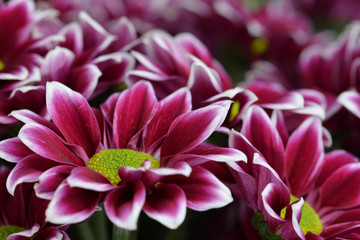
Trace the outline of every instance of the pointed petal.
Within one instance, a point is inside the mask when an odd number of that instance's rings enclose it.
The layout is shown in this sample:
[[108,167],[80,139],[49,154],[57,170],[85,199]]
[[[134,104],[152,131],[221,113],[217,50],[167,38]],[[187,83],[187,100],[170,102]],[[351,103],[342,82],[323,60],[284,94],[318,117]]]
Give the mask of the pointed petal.
[[209,67],[208,67],[200,60],[198,60],[192,64],[189,78],[188,82],[188,86],[192,94],[192,98],[195,108],[200,107],[205,100],[225,90],[222,85],[218,75],[214,74]]
[[26,147],[18,137],[14,137],[16,138],[12,138],[6,139],[0,142],[0,158],[1,158],[7,161],[16,163],[25,157],[30,155],[34,153],[27,147]]
[[165,184],[159,188],[161,189],[155,189],[151,194],[147,196],[145,205],[143,209],[146,214],[151,218],[159,222],[165,226],[171,229],[176,229],[184,221],[186,213],[186,197],[184,192],[177,185],[171,184]]
[[257,106],[253,106],[248,112],[244,120],[244,123],[241,132],[251,143],[265,158],[272,168],[274,168],[282,179],[284,175],[284,160],[285,152],[283,143],[281,138],[276,128],[267,115],[264,110]]
[[10,115],[14,117],[24,123],[37,123],[41,125],[45,126],[55,132],[57,135],[62,136],[61,132],[59,130],[55,125],[54,123],[43,117],[42,117],[31,111],[26,109],[22,109],[20,110],[12,111]]
[[320,193],[319,198],[322,207],[348,208],[360,205],[360,188],[353,186],[357,186],[360,180],[360,163],[351,163],[353,164],[348,164],[340,168],[331,175],[322,185],[319,190]]
[[69,176],[71,172],[74,167],[73,166],[65,165],[59,165],[61,166],[56,166],[49,169],[40,175],[40,176],[38,180],[40,181],[34,185],[34,188],[38,197],[45,199],[49,199],[49,200],[53,198],[54,193],[60,184]]
[[199,211],[205,211],[210,209],[223,207],[233,201],[230,190],[222,183],[210,172],[200,167],[195,167],[189,177],[182,177],[171,179],[171,182],[176,183],[185,193],[187,202],[187,206],[192,209]]
[[331,152],[326,154],[325,153],[324,161],[324,165],[322,169],[322,170],[317,178],[316,182],[316,186],[318,187],[322,185],[336,170],[345,165],[348,164],[359,162],[359,159],[354,156],[351,154],[343,150],[335,150]]
[[99,79],[102,74],[98,67],[92,64],[86,64],[73,69],[72,73],[71,71],[70,82],[66,85],[68,86],[75,91],[81,93],[86,99],[90,99],[96,88],[98,84]]
[[69,78],[71,69],[75,58],[74,53],[69,50],[65,48],[60,47],[56,47],[56,48],[48,52],[41,66],[41,79],[42,83],[54,81],[59,82],[65,84]]
[[136,134],[146,126],[157,107],[158,102],[156,100],[154,91],[152,87],[149,82],[142,81],[138,83],[132,87],[124,91],[119,97],[116,104],[115,108],[113,124],[114,134],[114,140],[113,138],[115,148],[127,148],[130,141]]
[[51,82],[47,84],[46,98],[47,104],[47,109],[51,118],[60,130],[67,141],[71,144],[75,144],[82,147],[90,158],[97,150],[100,140],[100,130],[95,116],[86,99],[80,94],[57,82]]
[[70,187],[75,187],[100,192],[105,192],[113,189],[117,186],[113,186],[107,178],[100,174],[86,167],[79,167],[74,169],[71,173],[71,175],[67,178],[67,182]]
[[291,193],[295,196],[299,197],[307,193],[313,185],[322,168],[324,159],[324,147],[322,137],[322,128],[320,120],[317,118],[308,118],[293,132],[288,141],[285,158],[286,158],[286,176]]
[[18,136],[25,145],[34,152],[41,156],[58,162],[82,166],[84,163],[79,157],[64,144],[62,139],[49,129],[41,125],[33,123],[28,123],[21,129]]
[[16,165],[8,176],[6,185],[8,190],[12,195],[15,193],[15,189],[18,184],[25,182],[36,182],[41,174],[48,169],[54,167],[56,163],[47,159],[45,159],[35,154],[34,154],[25,158]]
[[146,190],[142,182],[137,181],[135,182],[130,182],[125,185],[121,185],[115,190],[111,192],[106,196],[104,205],[107,215],[112,222],[118,227],[129,230],[137,230],[137,225],[138,219],[144,205],[146,196]]
[[360,94],[356,92],[352,91],[346,91],[339,95],[338,100],[341,104],[356,116],[359,118],[360,118]]
[[[161,150],[161,159],[177,154],[185,152],[193,148],[208,138],[216,129],[220,127],[226,117],[230,104],[225,107],[218,105],[212,105],[183,114],[174,121],[170,127],[169,132],[163,143]],[[194,126],[198,126],[195,129]]]
[[245,154],[237,149],[221,147],[213,146],[208,146],[204,147],[197,147],[193,149],[187,153],[182,154],[178,154],[173,157],[167,162],[167,166],[172,166],[172,164],[179,161],[183,161],[187,163],[192,166],[196,166],[206,162],[212,161],[223,162],[242,161],[246,162],[247,158]]
[[147,125],[144,131],[143,138],[144,150],[148,153],[152,146],[153,148],[158,147],[153,145],[158,140],[163,138],[168,132],[170,126],[175,119],[180,115],[191,110],[191,99],[190,92],[184,88],[182,88],[167,97],[159,102],[159,107],[151,120]]
[[50,202],[46,211],[46,221],[56,224],[67,224],[78,223],[85,220],[91,216],[94,212],[100,200],[101,194],[93,191],[76,188],[72,188],[65,182],[58,187],[55,193],[53,198]]

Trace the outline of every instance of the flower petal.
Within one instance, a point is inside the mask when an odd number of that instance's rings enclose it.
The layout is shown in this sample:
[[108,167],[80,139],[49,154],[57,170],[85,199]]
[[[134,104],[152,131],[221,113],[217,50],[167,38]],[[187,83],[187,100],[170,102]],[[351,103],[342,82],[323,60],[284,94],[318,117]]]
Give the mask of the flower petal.
[[56,162],[50,161],[35,154],[34,154],[25,158],[16,165],[12,170],[8,177],[6,185],[8,190],[12,195],[15,193],[15,189],[18,184],[25,182],[36,182],[41,174],[48,169],[54,167],[56,164]]
[[230,103],[225,107],[218,105],[212,105],[195,110],[181,115],[174,121],[170,127],[169,132],[163,143],[161,150],[161,159],[168,157],[190,150],[208,138],[216,129],[220,127],[226,117],[230,104]]
[[62,139],[49,129],[41,125],[34,123],[28,123],[21,129],[18,136],[24,144],[34,152],[41,156],[58,162],[82,166],[84,163],[81,159],[77,157],[75,153],[72,151],[64,144]]
[[283,143],[279,133],[276,128],[267,115],[264,110],[257,106],[253,106],[248,112],[244,120],[244,123],[241,132],[251,143],[265,158],[272,168],[283,178],[284,174],[284,170],[285,152]]
[[356,116],[359,118],[360,118],[360,94],[356,92],[352,91],[346,91],[339,95],[338,100],[341,104]]
[[6,139],[0,142],[0,158],[1,158],[7,161],[16,163],[25,157],[30,155],[34,153],[27,147],[26,147],[18,137],[14,137],[16,138],[12,138]]
[[59,165],[61,166],[56,166],[49,169],[40,175],[38,183],[34,185],[34,188],[38,197],[45,199],[49,199],[49,200],[53,198],[54,193],[60,184],[69,176],[71,172],[74,167],[73,166],[65,165]]
[[125,185],[121,185],[115,190],[111,192],[106,196],[104,205],[107,215],[112,222],[118,227],[129,230],[137,230],[137,225],[138,219],[145,202],[146,196],[146,190],[142,182],[137,181],[135,182],[130,182]]
[[56,224],[67,224],[78,223],[85,220],[91,216],[94,212],[100,200],[101,194],[96,192],[79,188],[72,188],[64,181],[58,188],[55,193],[53,198],[50,202],[46,211],[46,221]]
[[70,176],[67,178],[67,182],[70,187],[75,187],[100,192],[105,192],[113,189],[117,186],[113,186],[107,178],[100,174],[86,167],[77,167],[72,171]]
[[148,82],[143,81],[138,83],[132,87],[124,91],[119,97],[116,104],[115,108],[113,124],[114,136],[113,140],[115,148],[127,148],[130,141],[139,131],[143,129],[150,119],[154,112],[157,108],[157,102],[154,91],[152,87]]
[[324,157],[324,147],[322,137],[322,128],[320,120],[317,118],[308,118],[293,132],[288,141],[285,154],[286,164],[285,162],[286,176],[290,190],[293,195],[299,197],[305,194],[309,191],[320,172],[323,165]]
[[97,150],[100,140],[100,130],[95,116],[87,101],[82,95],[59,83],[54,82],[47,83],[46,95],[47,107],[49,114],[56,125],[61,131],[66,140],[71,144],[75,144],[82,147],[90,158]]
[[357,206],[360,206],[360,188],[353,186],[357,186],[360,180],[360,163],[351,163],[353,164],[348,164],[340,168],[331,175],[322,185],[319,190],[319,199],[322,207],[335,207],[339,209],[344,208],[349,208]]
[[159,222],[167,227],[171,229],[175,229],[184,221],[186,213],[186,197],[184,193],[179,186],[172,184],[165,184],[159,188],[152,191],[150,195],[147,196],[145,205],[143,209],[146,214],[151,218]]
[[167,133],[172,122],[180,115],[191,110],[191,99],[190,92],[184,88],[182,88],[167,97],[159,102],[159,107],[151,120],[147,125],[144,131],[143,138],[144,150],[147,152],[151,151],[151,149],[156,149],[156,142],[164,137]]
[[171,182],[176,183],[185,193],[187,202],[187,206],[192,209],[199,211],[205,211],[210,209],[223,207],[233,201],[230,190],[222,183],[211,173],[207,170],[200,167],[195,167],[189,177],[177,177],[171,178]]
[[322,185],[336,170],[345,165],[348,164],[359,162],[359,159],[354,156],[351,154],[343,150],[335,150],[331,152],[326,154],[325,153],[324,161],[324,165],[316,181],[316,186],[318,187]]

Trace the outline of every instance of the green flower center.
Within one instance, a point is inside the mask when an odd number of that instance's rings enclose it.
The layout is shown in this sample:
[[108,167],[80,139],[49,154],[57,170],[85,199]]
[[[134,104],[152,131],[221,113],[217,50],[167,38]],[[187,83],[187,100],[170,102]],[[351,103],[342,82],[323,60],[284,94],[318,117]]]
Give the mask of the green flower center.
[[87,164],[87,167],[101,174],[107,178],[112,184],[116,186],[121,180],[118,174],[119,168],[125,166],[137,168],[141,167],[145,160],[149,159],[151,164],[150,168],[160,168],[160,162],[152,156],[150,154],[129,149],[108,149],[99,152],[90,158]]
[[262,38],[255,38],[251,43],[250,48],[252,53],[258,55],[264,54],[267,50],[269,46],[269,42],[266,39]]
[[[320,217],[318,216],[316,212],[309,204],[305,202],[303,206],[302,211],[300,222],[300,226],[303,231],[304,235],[306,235],[309,231],[313,233],[318,235],[321,233],[323,229]],[[285,219],[286,209],[287,208],[282,208],[280,216]],[[292,195],[291,196],[290,204],[300,199]]]
[[0,60],[0,71],[2,71],[5,67],[5,66],[4,62]]
[[4,240],[10,235],[14,233],[20,232],[26,229],[15,225],[2,225],[4,226],[0,226],[0,240]]
[[236,101],[234,101],[231,106],[230,111],[229,122],[232,122],[238,114],[240,110],[240,102]]

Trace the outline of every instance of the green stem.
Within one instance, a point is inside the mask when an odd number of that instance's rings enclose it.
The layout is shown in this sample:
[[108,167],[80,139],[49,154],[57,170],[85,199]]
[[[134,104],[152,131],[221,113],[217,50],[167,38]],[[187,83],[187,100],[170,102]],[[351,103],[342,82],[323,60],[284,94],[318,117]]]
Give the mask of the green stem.
[[113,240],[136,240],[137,236],[137,232],[136,230],[132,231],[127,230],[122,228],[116,227],[118,226],[113,225]]

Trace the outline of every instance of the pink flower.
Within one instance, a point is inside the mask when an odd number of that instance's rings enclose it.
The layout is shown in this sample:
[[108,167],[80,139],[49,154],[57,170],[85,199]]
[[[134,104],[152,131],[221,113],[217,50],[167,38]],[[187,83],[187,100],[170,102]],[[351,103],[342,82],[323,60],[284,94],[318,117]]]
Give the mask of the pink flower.
[[9,194],[6,188],[6,180],[11,169],[2,165],[0,168],[0,212],[1,216],[0,221],[0,235],[2,239],[14,240],[21,239],[32,239],[36,240],[58,238],[60,237],[64,240],[69,239],[65,231],[67,227],[66,226],[60,227],[45,222],[45,210],[49,202],[49,201],[37,198],[33,189],[32,185],[26,184],[19,185],[13,196]]
[[192,94],[193,105],[196,108],[204,105],[204,101],[208,98],[232,87],[231,81],[225,71],[219,63],[213,59],[206,47],[197,39],[192,35],[187,33],[183,33],[173,37],[164,32],[158,31],[150,31],[143,36],[139,51],[134,51],[133,54],[139,63],[134,71],[130,71],[127,81],[131,84],[143,79],[150,81],[154,87],[157,96],[161,99],[180,88],[184,87],[188,87]]
[[[358,215],[354,214],[360,206],[360,191],[353,187],[359,179],[360,165],[357,159],[350,154],[343,151],[335,151],[325,155],[324,153],[323,132],[320,120],[313,117],[307,119],[286,138],[281,133],[283,129],[280,122],[272,121],[260,107],[252,107],[245,119],[241,133],[232,135],[230,146],[243,151],[250,155],[249,144],[253,146],[253,153],[264,157],[269,165],[267,171],[275,170],[277,174],[271,173],[277,181],[281,179],[291,193],[291,202],[287,202],[289,193],[285,190],[279,191],[281,189],[285,189],[282,185],[259,175],[258,171],[251,171],[239,164],[242,169],[237,170],[237,178],[241,179],[245,172],[260,182],[265,180],[268,184],[262,191],[258,192],[253,196],[262,196],[262,203],[266,208],[259,207],[255,201],[245,201],[255,210],[260,210],[272,233],[282,236],[286,239],[330,239],[334,237],[342,237],[349,234],[358,233],[359,229]],[[244,183],[239,181],[231,189],[239,188],[237,195],[242,199],[248,196],[244,191]],[[284,207],[284,203],[289,205]],[[236,170],[236,166],[232,168]]]
[[103,201],[107,215],[115,225],[128,229],[136,229],[138,216],[142,210],[150,217],[170,228],[176,228],[183,222],[187,207],[200,211],[221,207],[232,201],[230,191],[211,173],[200,166],[203,162],[214,161],[230,161],[245,160],[244,154],[238,150],[218,147],[202,143],[224,122],[230,103],[226,101],[191,111],[191,100],[189,92],[184,88],[159,101],[155,98],[154,91],[149,83],[141,81],[123,92],[112,95],[101,107],[103,116],[99,110],[91,109],[84,97],[59,83],[53,82],[47,84],[47,109],[53,122],[48,122],[26,110],[15,112],[14,116],[26,123],[19,133],[19,137],[5,140],[0,143],[0,156],[5,159],[17,163],[10,175],[7,184],[9,191],[13,193],[18,184],[24,182],[38,182],[35,188],[38,196],[51,200],[46,212],[47,221],[59,224],[66,224],[80,222],[88,218],[95,211],[98,204]]
[[35,39],[32,34],[35,23],[35,11],[33,1],[18,0],[7,3],[0,2],[0,35],[2,36],[0,42],[0,79],[1,83],[0,98],[0,124],[10,124],[17,121],[8,115],[11,111],[19,106],[31,106],[30,98],[24,98],[20,97],[24,92],[28,92],[32,96],[36,95],[37,90],[28,85],[40,80],[39,69],[42,59],[39,49],[46,47],[46,39]]

